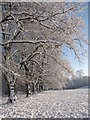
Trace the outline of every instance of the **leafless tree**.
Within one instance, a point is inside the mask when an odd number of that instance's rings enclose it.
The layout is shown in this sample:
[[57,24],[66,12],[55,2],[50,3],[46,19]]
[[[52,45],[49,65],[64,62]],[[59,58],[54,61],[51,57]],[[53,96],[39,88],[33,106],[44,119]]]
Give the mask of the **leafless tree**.
[[[34,91],[36,91],[36,86],[40,86],[37,84],[42,84],[46,81],[50,82],[52,78],[56,81],[56,76],[57,76],[62,79],[63,78],[69,74],[72,74],[72,70],[67,60],[65,60],[63,56],[66,54],[61,50],[64,46],[69,48],[75,55],[75,56],[79,61],[81,57],[85,52],[83,45],[87,43],[82,32],[82,29],[84,26],[83,20],[76,14],[82,10],[81,3],[68,3],[64,2],[60,3],[54,2],[56,3],[45,3],[41,2],[39,3],[35,2],[27,3],[29,2],[17,3],[11,2],[13,3],[1,3],[2,9],[2,18],[0,21],[1,26],[2,30],[1,32],[3,36],[3,41],[1,42],[0,43],[3,47],[3,61],[2,68],[7,68],[8,72],[6,73],[4,72],[7,77],[7,78],[9,85],[11,85],[9,81],[13,82],[13,87],[15,82],[16,81],[14,76],[21,76],[24,74],[26,81],[28,90],[27,90],[30,94],[29,90],[31,90],[31,86],[32,82],[34,86]],[[9,101],[13,101],[15,96],[14,92],[12,95],[12,91],[10,88],[10,92],[11,96]]]

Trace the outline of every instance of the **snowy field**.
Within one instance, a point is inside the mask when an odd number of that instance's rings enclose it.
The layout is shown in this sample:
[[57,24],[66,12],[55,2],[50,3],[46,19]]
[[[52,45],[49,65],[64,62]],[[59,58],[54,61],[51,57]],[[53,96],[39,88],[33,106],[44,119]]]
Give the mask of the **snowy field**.
[[25,95],[18,95],[18,101],[14,104],[13,105],[9,104],[4,104],[6,102],[6,98],[3,98],[2,105],[0,108],[0,117],[7,118],[52,118],[50,117],[55,118],[87,118],[88,116],[88,89],[86,88],[82,88],[84,89],[65,90],[47,91],[37,94],[30,96],[32,97],[25,98]]

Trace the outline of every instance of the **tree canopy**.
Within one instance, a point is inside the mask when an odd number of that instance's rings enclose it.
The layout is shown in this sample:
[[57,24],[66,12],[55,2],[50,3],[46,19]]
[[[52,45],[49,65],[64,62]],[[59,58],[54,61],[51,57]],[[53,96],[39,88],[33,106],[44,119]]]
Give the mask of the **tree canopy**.
[[[16,80],[15,76],[20,77],[24,76],[25,80],[28,85],[32,82],[36,85],[37,83],[41,83],[42,82],[44,84],[48,82],[60,80],[62,81],[62,79],[67,77],[68,75],[73,74],[73,71],[71,67],[69,62],[64,57],[65,53],[61,50],[64,46],[68,47],[74,54],[77,59],[80,60],[82,55],[86,52],[83,46],[83,45],[87,43],[87,39],[86,41],[83,33],[82,30],[83,26],[84,28],[84,23],[82,19],[77,14],[82,11],[81,3],[77,2],[73,3],[61,2],[60,3],[54,2],[46,3],[48,2],[30,2],[32,3],[24,2],[17,2],[3,3],[2,1],[1,5],[2,9],[2,18],[0,21],[2,37],[2,42],[0,42],[0,46],[1,44],[3,48],[2,51],[2,58],[3,58],[1,67],[3,68],[2,71],[3,73],[6,77],[9,84],[9,86],[13,80],[15,84]],[[12,93],[11,98],[12,100],[12,97],[14,93]],[[34,89],[36,88],[35,86]]]

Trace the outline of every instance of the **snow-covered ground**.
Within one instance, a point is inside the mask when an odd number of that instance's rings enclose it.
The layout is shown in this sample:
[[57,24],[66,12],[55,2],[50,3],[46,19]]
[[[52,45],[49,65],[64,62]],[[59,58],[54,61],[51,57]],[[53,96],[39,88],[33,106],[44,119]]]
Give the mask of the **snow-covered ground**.
[[41,93],[30,96],[32,97],[25,98],[25,95],[18,95],[18,101],[14,104],[4,104],[6,100],[6,98],[3,98],[2,104],[3,103],[2,107],[0,107],[0,117],[7,118],[40,118],[73,118],[87,118],[88,116],[88,89],[86,88],[87,89],[83,89],[67,90],[45,91]]

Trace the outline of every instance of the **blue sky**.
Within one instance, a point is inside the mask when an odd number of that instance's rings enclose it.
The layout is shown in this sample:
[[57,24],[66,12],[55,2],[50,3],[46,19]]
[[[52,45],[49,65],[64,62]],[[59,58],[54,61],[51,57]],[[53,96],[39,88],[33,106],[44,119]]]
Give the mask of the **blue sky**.
[[[66,51],[67,57],[64,57],[68,59],[70,63],[72,68],[73,68],[74,72],[75,72],[80,69],[82,69],[84,73],[84,75],[88,75],[88,52],[86,56],[87,57],[83,57],[82,63],[79,63],[75,58],[74,60],[74,56],[72,52],[71,52],[66,48],[64,48],[65,53]],[[83,31],[86,35],[86,39],[88,40],[88,3],[83,2],[85,3],[82,4],[87,6],[85,10],[81,13],[80,14],[80,15],[82,18],[85,24],[85,29],[84,27]],[[87,45],[87,49],[88,51],[88,47]]]

